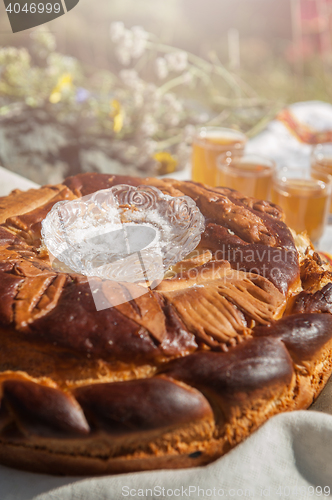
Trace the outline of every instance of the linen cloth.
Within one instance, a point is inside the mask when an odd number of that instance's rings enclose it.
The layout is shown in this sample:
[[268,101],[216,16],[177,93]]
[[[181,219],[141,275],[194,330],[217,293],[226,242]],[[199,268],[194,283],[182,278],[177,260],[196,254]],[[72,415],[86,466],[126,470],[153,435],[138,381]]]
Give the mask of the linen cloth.
[[[142,498],[148,500],[188,498],[194,499],[247,498],[257,499],[266,498],[277,500],[288,498],[294,500],[312,498],[332,498],[332,381],[330,381],[310,411],[301,411],[277,415],[269,420],[249,438],[226,455],[208,466],[190,469],[144,472],[94,478],[84,477],[60,477],[24,472],[0,466],[0,500],[104,500],[137,499]],[[15,188],[26,189],[37,185],[0,167],[0,196],[8,194],[10,190]],[[324,236],[326,241],[332,241],[332,225]]]
[[[55,477],[18,471],[0,466],[0,500],[114,500],[140,498],[149,500],[187,498],[195,499],[246,498],[269,498],[273,500],[285,499],[328,498],[332,488],[332,416],[318,411],[298,411],[273,417],[249,438],[226,455],[208,466],[190,469],[146,472],[93,478]],[[322,400],[330,399],[330,395]]]

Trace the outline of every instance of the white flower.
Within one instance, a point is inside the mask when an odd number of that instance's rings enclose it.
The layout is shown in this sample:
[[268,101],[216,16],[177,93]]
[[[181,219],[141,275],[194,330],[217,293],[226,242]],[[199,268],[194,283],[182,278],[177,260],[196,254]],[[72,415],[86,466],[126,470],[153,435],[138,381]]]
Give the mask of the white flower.
[[185,126],[184,131],[184,141],[187,143],[191,143],[193,140],[196,134],[196,127],[193,125],[189,124]]
[[42,48],[47,49],[48,52],[54,51],[56,48],[56,40],[53,34],[48,31],[47,32],[44,26],[36,29],[30,33],[30,37],[39,44],[41,49]]
[[160,107],[161,103],[161,99],[157,89],[156,85],[155,85],[151,83],[146,83],[143,95],[144,99],[144,110],[149,114],[155,115],[158,111]]
[[188,72],[183,73],[182,78],[183,84],[186,85],[190,86],[192,85],[194,81],[194,77],[192,73],[190,71],[186,71]]
[[176,100],[175,95],[169,92],[164,95],[163,98],[164,103],[168,106],[172,106],[175,100]]
[[140,108],[142,107],[144,103],[144,99],[142,93],[139,91],[135,91],[133,95],[133,99],[135,108]]
[[124,84],[129,87],[135,89],[140,88],[142,84],[142,82],[138,75],[136,71],[132,69],[127,69],[129,70],[121,70],[120,73],[120,77]]
[[157,75],[159,79],[165,79],[168,75],[169,71],[168,70],[168,65],[166,59],[162,57],[157,57],[155,63],[155,67]]
[[174,94],[170,93],[166,93],[163,97],[163,103],[166,108],[166,112],[163,116],[163,119],[166,124],[170,126],[175,126],[179,124],[183,110],[183,104],[176,98]]
[[148,105],[149,105],[156,102],[159,104],[160,100],[159,93],[158,95],[158,90],[156,85],[152,83],[146,83],[144,91],[144,96],[146,100]]
[[157,131],[158,130],[158,126],[156,122],[152,116],[150,115],[145,115],[142,120],[140,125],[140,129],[142,133],[146,136],[150,137],[154,135]]
[[136,40],[136,41],[141,40],[147,40],[148,38],[148,33],[143,27],[139,26],[133,26],[131,29],[132,32]]
[[178,125],[180,121],[180,117],[178,114],[171,111],[168,111],[164,116],[164,120],[167,125],[172,126],[176,126]]
[[125,31],[124,23],[119,21],[117,22],[112,22],[110,26],[110,34],[111,40],[115,43],[119,42],[123,36]]
[[146,47],[146,42],[142,41],[140,41],[136,43],[134,41],[131,53],[131,57],[134,59],[136,59],[140,57],[144,54]]
[[115,51],[116,56],[119,61],[122,65],[127,66],[130,64],[131,60],[131,56],[130,51],[127,50],[120,47],[118,47]]
[[173,110],[178,113],[182,113],[183,111],[183,103],[181,101],[177,100],[176,100],[173,105]]
[[179,163],[179,164],[184,166],[189,162],[192,151],[192,147],[184,143],[181,143],[177,146],[176,151],[176,156]]
[[148,33],[140,26],[134,26],[131,30],[133,43],[132,46],[132,50],[131,52],[132,58],[137,58],[141,57],[144,53],[146,48],[148,37]]
[[131,61],[134,43],[134,38],[133,33],[129,30],[124,29],[124,30],[118,40],[115,52],[118,59],[123,65],[128,65]]
[[77,61],[75,58],[68,56],[63,56],[62,59],[62,63],[64,67],[68,72],[72,72],[74,71],[76,66],[77,66]]
[[148,33],[140,26],[135,26],[131,29],[125,29],[123,22],[116,22],[111,24],[110,35],[113,42],[117,44],[116,53],[117,57],[122,64],[127,65],[131,62],[131,59],[135,59],[143,55],[145,51],[148,37]]
[[173,111],[177,113],[181,113],[183,110],[183,105],[181,101],[176,98],[174,94],[170,93],[166,93],[163,97],[163,99],[168,108],[170,108],[170,111]]
[[142,151],[143,150],[145,154],[148,158],[152,156],[156,149],[156,145],[157,145],[156,141],[155,141],[151,139],[147,139],[143,141],[142,141],[140,150]]
[[132,52],[134,43],[134,38],[133,33],[129,30],[125,30],[119,42],[120,46],[125,49],[126,49],[131,52]]
[[0,49],[0,60],[1,64],[4,64],[17,63],[26,65],[30,64],[30,55],[26,49],[19,49],[12,47],[4,47]]
[[165,57],[166,59],[170,70],[177,72],[181,72],[185,70],[187,68],[188,64],[188,56],[186,52],[184,51],[177,51],[168,54],[167,53]]

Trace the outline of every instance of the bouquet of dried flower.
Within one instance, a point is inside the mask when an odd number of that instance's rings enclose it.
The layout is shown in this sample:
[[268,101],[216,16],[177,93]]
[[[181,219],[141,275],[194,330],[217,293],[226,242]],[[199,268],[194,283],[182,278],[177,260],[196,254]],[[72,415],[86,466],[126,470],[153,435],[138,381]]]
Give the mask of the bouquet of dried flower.
[[84,67],[77,59],[58,53],[53,35],[43,29],[34,31],[31,49],[7,47],[0,49],[0,136],[3,146],[0,152],[0,163],[40,183],[61,181],[64,176],[86,171],[94,171],[108,173],[145,174],[157,175],[174,172],[185,167],[190,157],[190,145],[196,126],[207,125],[235,126],[246,131],[267,115],[266,108],[272,106],[259,98],[252,89],[222,65],[214,52],[206,60],[193,54],[162,43],[154,36],[138,26],[128,29],[119,21],[110,26],[110,38],[119,67],[112,71]]

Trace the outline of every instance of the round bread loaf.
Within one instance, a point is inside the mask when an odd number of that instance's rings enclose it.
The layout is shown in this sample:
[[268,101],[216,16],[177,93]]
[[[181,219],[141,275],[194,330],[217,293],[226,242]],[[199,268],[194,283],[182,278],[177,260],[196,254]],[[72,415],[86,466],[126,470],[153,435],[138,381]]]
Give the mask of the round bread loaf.
[[[249,198],[227,188],[212,188],[191,182],[150,178],[142,179],[92,173],[68,178],[63,184],[22,192],[17,190],[0,200],[0,463],[28,470],[56,474],[103,474],[163,468],[190,467],[209,463],[237,445],[270,417],[280,412],[307,408],[322,389],[332,370],[332,270],[316,253],[305,236],[294,236],[284,223],[282,211],[274,204]],[[128,302],[97,311],[86,276],[54,269],[41,239],[41,223],[56,202],[78,198],[118,184],[154,186],[173,197],[187,195],[194,200],[205,218],[205,230],[195,252],[173,267],[157,287],[133,299],[128,284],[120,284],[128,295]],[[110,288],[103,281],[99,294],[107,300]]]

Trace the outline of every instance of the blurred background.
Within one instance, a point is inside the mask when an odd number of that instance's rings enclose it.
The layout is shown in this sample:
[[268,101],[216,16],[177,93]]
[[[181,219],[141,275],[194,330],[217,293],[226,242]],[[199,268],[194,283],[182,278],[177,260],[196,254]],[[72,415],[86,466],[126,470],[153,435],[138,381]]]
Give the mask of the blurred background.
[[39,183],[58,182],[65,176],[83,171],[160,175],[184,168],[190,157],[190,144],[196,126],[207,124],[219,125],[240,130],[252,138],[286,105],[298,101],[314,100],[331,101],[332,45],[331,33],[332,0],[146,0],[80,0],[78,6],[64,16],[35,29],[13,34],[2,1],[0,8],[0,164]]

